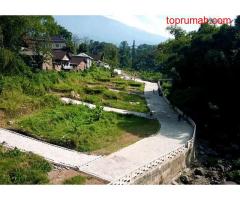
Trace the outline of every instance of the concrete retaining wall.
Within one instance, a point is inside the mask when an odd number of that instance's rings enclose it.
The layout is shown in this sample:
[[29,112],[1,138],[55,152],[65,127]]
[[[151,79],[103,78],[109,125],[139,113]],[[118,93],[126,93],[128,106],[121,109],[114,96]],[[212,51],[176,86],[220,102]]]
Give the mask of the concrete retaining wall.
[[155,185],[164,184],[168,184],[178,175],[182,172],[182,170],[186,168],[188,164],[188,158],[190,155],[190,149],[187,149],[187,150],[183,152],[174,158],[174,159],[166,161],[166,162],[160,165],[156,168],[152,170],[147,172],[147,173],[135,180],[132,184],[157,184]]

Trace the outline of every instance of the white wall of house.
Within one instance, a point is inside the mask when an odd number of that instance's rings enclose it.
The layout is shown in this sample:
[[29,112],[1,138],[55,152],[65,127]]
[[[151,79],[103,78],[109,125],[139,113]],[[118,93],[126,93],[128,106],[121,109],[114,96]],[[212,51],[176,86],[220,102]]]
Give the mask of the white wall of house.
[[65,47],[66,47],[66,43],[62,42],[64,43],[52,43],[52,49],[61,49]]

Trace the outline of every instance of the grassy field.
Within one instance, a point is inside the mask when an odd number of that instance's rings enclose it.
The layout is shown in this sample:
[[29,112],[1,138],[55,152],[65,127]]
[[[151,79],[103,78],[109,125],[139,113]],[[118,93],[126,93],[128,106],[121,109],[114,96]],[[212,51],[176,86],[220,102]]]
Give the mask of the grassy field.
[[97,107],[96,109],[92,110],[84,106],[70,105],[60,105],[53,108],[47,108],[31,115],[20,118],[15,125],[15,128],[27,133],[34,137],[56,144],[84,152],[91,152],[107,154],[117,150],[142,138],[150,135],[156,133],[159,128],[159,124],[157,120],[151,120],[129,115],[121,115],[109,112],[104,112],[101,107]]
[[52,166],[46,161],[40,157],[31,153],[25,153],[21,152],[17,149],[9,150],[1,146],[0,147],[0,184],[45,184],[49,182],[47,173],[52,169]]
[[94,68],[89,71],[81,73],[83,74],[71,73],[65,74],[66,76],[64,79],[55,84],[51,87],[52,91],[62,95],[63,96],[73,97],[70,92],[74,91],[79,96],[78,99],[87,102],[104,106],[108,106],[123,109],[140,112],[149,112],[145,99],[142,95],[144,90],[144,84],[136,82],[132,80],[124,80],[118,77],[112,77],[110,71],[97,68]]
[[1,126],[4,126],[4,122],[15,118],[59,103],[55,96],[63,96],[72,97],[71,94],[73,91],[79,95],[78,99],[92,103],[135,111],[142,112],[148,112],[149,110],[146,104],[145,98],[141,96],[143,92],[144,85],[130,80],[123,80],[118,77],[111,77],[111,71],[92,67],[92,69],[82,72],[77,73],[75,72],[43,72],[45,71],[24,75],[0,76],[0,116]]

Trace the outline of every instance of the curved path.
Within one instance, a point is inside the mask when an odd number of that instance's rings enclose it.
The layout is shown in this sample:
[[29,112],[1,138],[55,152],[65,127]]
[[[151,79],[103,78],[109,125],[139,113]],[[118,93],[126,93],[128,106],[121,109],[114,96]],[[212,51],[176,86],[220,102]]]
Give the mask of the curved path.
[[15,132],[3,129],[0,128],[0,143],[4,143],[4,145],[11,147],[16,147],[21,150],[35,153],[54,163],[59,164],[70,167],[74,167],[74,168],[88,163],[97,159],[101,157],[101,156],[88,155],[86,154],[55,145],[50,144],[30,137],[19,134]]
[[144,93],[150,110],[154,112],[154,117],[160,121],[161,125],[161,130],[156,134],[150,137],[141,140],[116,152],[104,157],[84,154],[54,145],[49,144],[44,142],[3,129],[0,129],[0,143],[5,142],[12,147],[17,147],[22,150],[27,151],[31,151],[42,156],[48,160],[60,164],[73,167],[78,167],[80,171],[88,173],[108,181],[113,181],[144,165],[145,164],[169,152],[185,143],[191,136],[192,128],[187,122],[177,120],[177,115],[164,100],[164,99],[157,94],[157,92],[153,93],[153,90],[157,91],[158,87],[156,83],[146,82],[147,81],[135,80],[137,81],[145,83]]
[[193,131],[193,127],[185,121],[178,121],[178,116],[170,107],[164,100],[164,99],[157,94],[157,92],[153,93],[153,90],[157,91],[158,87],[157,83],[153,83],[137,79],[136,81],[145,83],[145,87],[144,92],[150,110],[154,112],[154,116],[158,119],[161,124],[161,130],[156,134],[150,137],[141,140],[135,143],[116,152],[109,155],[96,160],[80,167],[79,170],[89,174],[91,174],[108,181],[113,181],[125,175],[149,162],[175,149],[185,143],[190,138]]

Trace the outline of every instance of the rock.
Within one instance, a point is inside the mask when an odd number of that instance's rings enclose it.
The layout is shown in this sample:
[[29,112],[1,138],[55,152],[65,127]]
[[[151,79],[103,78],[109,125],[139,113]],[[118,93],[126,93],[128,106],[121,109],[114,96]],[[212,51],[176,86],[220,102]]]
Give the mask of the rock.
[[174,180],[170,183],[173,185],[180,185]]
[[222,184],[225,185],[239,185],[235,182],[231,181],[226,181]]
[[203,176],[197,175],[193,176],[197,179],[201,179],[202,177]]
[[221,182],[217,180],[212,180],[211,179],[210,184],[221,184]]
[[203,168],[196,168],[194,171],[195,176],[196,175],[202,176],[206,173],[205,172]]
[[14,122],[10,120],[10,121],[7,122],[8,125],[13,125],[14,123]]
[[213,179],[219,179],[219,176],[217,171],[208,171],[205,176],[205,177]]
[[221,170],[219,171],[224,172],[225,171],[225,167],[221,164],[217,164],[217,166],[216,166],[218,170]]
[[189,177],[185,175],[181,175],[183,176],[180,176],[180,179],[182,183],[187,184],[190,182],[189,179]]
[[187,168],[183,170],[183,173],[187,173],[191,170],[188,168]]

